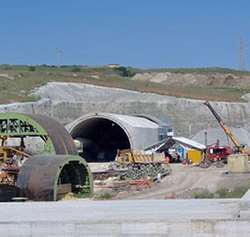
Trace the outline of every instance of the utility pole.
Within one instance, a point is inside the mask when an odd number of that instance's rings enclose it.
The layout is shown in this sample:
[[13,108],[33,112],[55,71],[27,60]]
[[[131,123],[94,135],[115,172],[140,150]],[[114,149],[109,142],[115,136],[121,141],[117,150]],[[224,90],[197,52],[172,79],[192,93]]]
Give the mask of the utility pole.
[[61,65],[61,61],[63,52],[61,49],[57,48],[56,51],[56,56],[57,66],[59,67]]
[[245,70],[245,65],[246,67],[245,62],[245,44],[243,39],[241,36],[240,40],[239,53],[239,69],[243,71]]

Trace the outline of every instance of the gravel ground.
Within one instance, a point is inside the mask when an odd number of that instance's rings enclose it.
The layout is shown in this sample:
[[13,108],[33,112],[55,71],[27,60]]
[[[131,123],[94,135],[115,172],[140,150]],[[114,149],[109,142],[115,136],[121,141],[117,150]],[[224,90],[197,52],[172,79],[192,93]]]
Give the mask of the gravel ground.
[[180,198],[192,198],[193,191],[202,190],[207,190],[211,192],[214,192],[219,189],[226,188],[232,188],[240,186],[249,185],[250,181],[250,174],[236,174],[232,175],[224,174],[227,170],[226,166],[222,168],[211,167],[207,169],[205,169],[198,167],[185,166],[181,164],[171,164],[172,174],[163,179],[161,183],[154,186],[150,189],[146,189],[143,191],[137,193],[129,194],[125,197],[125,194],[123,198],[128,199],[157,199]]

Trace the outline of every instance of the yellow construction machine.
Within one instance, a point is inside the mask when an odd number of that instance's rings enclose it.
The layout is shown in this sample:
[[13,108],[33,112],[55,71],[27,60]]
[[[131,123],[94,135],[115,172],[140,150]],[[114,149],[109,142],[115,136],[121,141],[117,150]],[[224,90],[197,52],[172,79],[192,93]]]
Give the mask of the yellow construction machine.
[[149,177],[154,180],[158,176],[162,177],[168,175],[171,171],[170,167],[166,161],[164,153],[154,153],[146,152],[142,150],[134,150],[126,149],[128,150],[124,150],[118,151],[115,164],[116,163],[117,167],[127,169],[127,170],[123,175],[124,178],[133,179],[142,179],[149,178]]
[[235,153],[245,154],[249,154],[249,149],[240,143],[240,142],[232,132],[229,127],[226,126],[226,125],[221,118],[217,112],[216,112],[208,101],[204,102],[204,103],[209,109],[216,119],[221,127],[224,131],[228,138],[231,140],[235,147],[236,148]]
[[164,153],[146,153],[145,151],[139,150],[133,150],[128,149],[119,151],[118,152],[116,159],[116,162],[120,164],[120,165],[124,165],[126,166],[130,164],[141,164],[160,163],[165,163],[166,161]]

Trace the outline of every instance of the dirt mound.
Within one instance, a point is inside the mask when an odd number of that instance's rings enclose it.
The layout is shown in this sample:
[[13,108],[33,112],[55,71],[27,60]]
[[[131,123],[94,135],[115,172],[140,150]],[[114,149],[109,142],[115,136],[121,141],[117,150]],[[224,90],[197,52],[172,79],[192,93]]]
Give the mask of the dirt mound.
[[205,86],[222,87],[232,87],[249,88],[250,84],[250,76],[246,75],[238,75],[226,73],[218,73],[214,72],[204,74],[200,73],[182,73],[162,72],[148,72],[144,73],[137,73],[133,78],[133,80],[147,81],[148,82],[159,83],[170,86],[177,85],[184,87],[187,86],[196,86],[201,87]]

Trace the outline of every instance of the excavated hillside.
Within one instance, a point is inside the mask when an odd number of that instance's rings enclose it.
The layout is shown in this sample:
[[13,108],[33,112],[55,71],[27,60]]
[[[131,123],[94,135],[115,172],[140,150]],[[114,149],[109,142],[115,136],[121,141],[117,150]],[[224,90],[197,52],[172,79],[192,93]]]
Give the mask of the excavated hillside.
[[[228,125],[236,128],[241,127],[250,132],[250,72],[245,72],[226,69],[183,69],[161,70],[142,70],[122,67],[114,69],[106,67],[94,68],[79,66],[64,67],[46,66],[12,66],[0,65],[0,112],[13,111],[31,113],[39,113],[49,115],[66,124],[84,114],[95,112],[110,112],[124,114],[149,114],[160,118],[171,119],[176,133],[185,136],[191,137],[201,130],[210,127],[217,127],[217,123],[208,110],[203,104],[204,100],[211,100],[214,107],[222,116]],[[23,103],[25,101],[33,101]]]
[[40,66],[22,66],[0,65],[0,104],[18,102],[33,101],[38,99],[35,95],[31,96],[31,92],[44,85],[49,82],[69,82],[90,84],[100,86],[115,88],[119,88],[136,91],[154,93],[164,95],[194,99],[204,99],[216,101],[242,101],[241,97],[245,94],[250,93],[250,72],[231,70],[233,69],[213,68],[187,69],[158,69],[146,70],[122,67],[116,68],[103,67],[63,66],[60,67],[44,65]]
[[[166,96],[149,93],[145,93],[121,89],[105,87],[79,83],[67,83],[51,82],[41,87],[36,91],[35,95],[41,98],[38,102],[34,102],[18,103],[0,106],[0,112],[11,111],[15,111],[29,113],[38,113],[52,116],[65,124],[68,123],[84,114],[95,112],[108,112],[124,114],[149,114],[160,118],[173,120],[172,121],[176,134],[184,136],[190,137],[203,129],[210,127],[218,127],[217,123],[206,106],[203,105],[204,100],[198,100]],[[213,106],[225,120],[228,125],[235,127],[242,127],[250,131],[250,102],[212,102]]]

